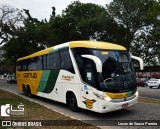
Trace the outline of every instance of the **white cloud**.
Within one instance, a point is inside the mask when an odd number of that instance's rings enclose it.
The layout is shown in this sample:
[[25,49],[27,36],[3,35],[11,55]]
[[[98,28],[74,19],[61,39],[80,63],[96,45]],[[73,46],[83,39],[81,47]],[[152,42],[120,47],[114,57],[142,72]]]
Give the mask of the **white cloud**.
[[[62,10],[64,10],[70,3],[74,1],[75,0],[1,0],[0,3],[0,4],[4,3],[2,4],[8,4],[14,7],[15,8],[17,8],[21,10],[22,9],[27,9],[29,10],[31,15],[34,17],[40,19],[38,20],[45,19],[43,18],[49,19],[52,11],[52,8],[50,7],[55,7],[56,9],[56,14],[61,14]],[[79,0],[80,2],[87,3],[94,3],[104,6],[112,1],[113,0]]]

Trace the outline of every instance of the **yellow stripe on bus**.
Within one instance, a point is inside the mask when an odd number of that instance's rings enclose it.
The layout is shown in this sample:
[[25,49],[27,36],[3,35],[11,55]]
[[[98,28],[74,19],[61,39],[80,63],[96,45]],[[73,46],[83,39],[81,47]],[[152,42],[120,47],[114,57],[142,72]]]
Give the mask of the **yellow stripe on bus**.
[[126,48],[120,45],[115,44],[106,42],[92,41],[73,41],[69,43],[69,47],[72,48],[76,48],[80,47],[89,48],[104,49],[113,50],[126,50]]
[[113,99],[124,98],[126,97],[126,92],[122,93],[113,93],[105,92],[106,95]]

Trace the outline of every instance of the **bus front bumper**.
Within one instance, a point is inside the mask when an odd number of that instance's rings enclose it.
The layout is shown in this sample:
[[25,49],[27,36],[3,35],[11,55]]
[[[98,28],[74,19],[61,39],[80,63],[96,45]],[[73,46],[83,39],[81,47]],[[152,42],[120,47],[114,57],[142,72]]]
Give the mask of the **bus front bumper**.
[[123,109],[131,106],[137,103],[138,101],[138,96],[134,96],[134,98],[130,100],[128,100],[121,102],[109,102],[109,101],[104,103],[104,100],[102,105],[102,103],[100,104],[99,105],[98,109],[100,110],[97,112],[101,113],[105,113],[114,111]]

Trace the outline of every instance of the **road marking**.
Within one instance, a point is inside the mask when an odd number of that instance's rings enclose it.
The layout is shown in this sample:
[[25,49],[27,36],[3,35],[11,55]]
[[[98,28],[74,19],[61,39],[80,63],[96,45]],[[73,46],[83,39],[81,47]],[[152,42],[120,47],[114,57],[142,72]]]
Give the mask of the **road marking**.
[[160,104],[160,99],[151,98],[147,97],[142,97],[140,95],[138,100],[141,101],[145,102],[156,103]]
[[141,98],[147,99],[158,100],[160,101],[160,99],[153,98],[147,97],[138,96]]

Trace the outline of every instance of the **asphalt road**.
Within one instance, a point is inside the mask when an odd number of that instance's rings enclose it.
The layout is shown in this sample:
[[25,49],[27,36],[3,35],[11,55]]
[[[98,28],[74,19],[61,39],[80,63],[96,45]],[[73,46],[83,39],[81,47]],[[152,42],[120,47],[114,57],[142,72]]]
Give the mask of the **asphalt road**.
[[[157,122],[159,122],[160,124],[160,103],[144,102],[138,102],[137,104],[130,107],[126,109],[121,110],[109,113],[101,114],[92,112],[85,110],[81,110],[80,112],[76,112],[76,113],[69,110],[65,104],[63,104],[53,101],[39,97],[35,96],[32,98],[28,98],[18,91],[16,87],[16,84],[7,84],[6,81],[2,80],[0,80],[0,89],[3,89],[12,92],[21,96],[29,100],[40,104],[49,108],[53,110],[61,113],[75,118],[98,126],[105,129],[119,129],[123,128],[130,129],[155,129],[159,129],[160,127],[160,126],[109,126],[110,123],[115,122],[124,122],[127,120],[133,122],[142,122],[138,120],[145,120],[143,121],[151,120],[156,123]],[[160,89],[150,89],[147,87],[138,87],[140,96],[153,98],[160,99]]]
[[138,87],[139,95],[139,96],[144,97],[158,99],[160,99],[160,89],[156,88],[142,87]]

